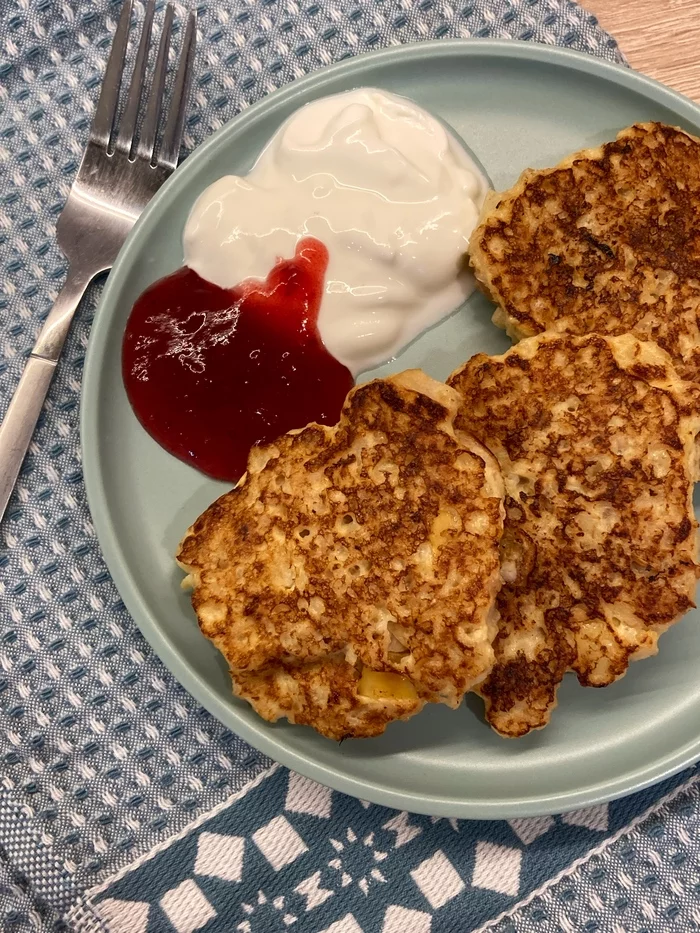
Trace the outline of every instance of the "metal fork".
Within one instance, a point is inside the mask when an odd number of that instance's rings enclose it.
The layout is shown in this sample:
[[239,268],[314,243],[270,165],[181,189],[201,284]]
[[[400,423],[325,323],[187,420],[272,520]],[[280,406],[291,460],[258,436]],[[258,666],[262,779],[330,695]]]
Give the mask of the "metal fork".
[[167,6],[147,104],[138,140],[137,123],[146,86],[145,80],[155,5],[154,0],[148,1],[130,85],[121,121],[116,120],[132,11],[132,0],[125,0],[113,41],[87,145],[81,165],[57,224],[57,243],[69,262],[68,278],[42,328],[0,428],[0,520],[5,511],[38,420],[74,314],[92,278],[111,268],[123,243],[146,204],[177,166],[195,46],[195,14],[188,16],[167,119],[159,146],[157,142],[173,19],[173,6]]

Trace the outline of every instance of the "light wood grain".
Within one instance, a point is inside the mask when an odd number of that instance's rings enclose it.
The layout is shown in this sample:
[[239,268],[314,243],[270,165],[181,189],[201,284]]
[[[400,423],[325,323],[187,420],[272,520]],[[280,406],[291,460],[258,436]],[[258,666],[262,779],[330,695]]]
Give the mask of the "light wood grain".
[[582,5],[597,16],[602,26],[616,38],[620,47],[633,67],[700,102],[700,0],[598,0],[583,0]]

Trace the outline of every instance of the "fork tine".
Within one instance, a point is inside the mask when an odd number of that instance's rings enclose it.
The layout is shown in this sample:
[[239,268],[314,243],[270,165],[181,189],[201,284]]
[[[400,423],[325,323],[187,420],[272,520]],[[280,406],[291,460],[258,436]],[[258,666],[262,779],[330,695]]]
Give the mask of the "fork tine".
[[186,106],[196,42],[196,17],[192,11],[188,17],[187,26],[185,34],[168,117],[157,159],[158,164],[174,169],[177,165],[184,124]]
[[173,17],[173,5],[167,4],[154,71],[152,85],[142,126],[137,149],[138,156],[148,160],[152,159],[158,127],[167,68],[168,55]]
[[152,24],[155,7],[155,0],[148,0],[145,11],[141,37],[130,85],[126,106],[121,119],[115,148],[130,156],[144,85],[144,77],[148,60]]
[[91,141],[106,149],[109,145],[117,109],[124,61],[127,45],[132,6],[132,0],[125,0],[114,36],[110,53],[103,80],[99,99],[92,125],[90,135]]

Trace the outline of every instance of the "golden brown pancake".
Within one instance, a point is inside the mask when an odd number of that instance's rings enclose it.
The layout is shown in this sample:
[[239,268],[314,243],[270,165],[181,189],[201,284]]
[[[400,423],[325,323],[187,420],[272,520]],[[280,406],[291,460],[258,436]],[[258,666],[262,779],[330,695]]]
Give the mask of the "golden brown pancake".
[[644,123],[624,129],[613,143],[573,154],[554,168],[526,171],[509,191],[488,195],[478,226],[471,237],[469,253],[477,278],[499,308],[493,318],[516,339],[551,330],[582,335],[593,332],[616,336],[630,331],[642,340],[653,340],[669,353],[681,379],[700,381],[700,139],[661,123]]
[[503,528],[502,479],[494,457],[470,436],[452,429],[460,402],[458,393],[417,370],[357,387],[349,394],[338,425],[331,428],[312,424],[251,452],[246,476],[239,486],[216,501],[191,527],[181,545],[177,559],[186,571],[200,627],[227,658],[236,692],[271,722],[281,717],[309,725],[331,738],[378,735],[391,720],[411,717],[426,701],[458,706],[464,695],[488,673],[493,662],[494,604],[500,580],[498,547]]
[[604,686],[624,675],[630,662],[656,653],[659,636],[692,607],[697,577],[697,524],[691,503],[695,465],[694,437],[700,427],[700,418],[690,385],[679,380],[667,355],[651,342],[643,343],[630,335],[611,338],[595,335],[576,337],[549,333],[524,340],[500,357],[475,356],[447,380],[465,399],[455,423],[458,430],[469,432],[495,453],[503,473],[506,489],[506,521],[502,544],[503,587],[496,601],[500,616],[494,671],[476,689],[485,700],[487,720],[501,735],[515,737],[547,725],[564,672],[573,670],[583,686]]

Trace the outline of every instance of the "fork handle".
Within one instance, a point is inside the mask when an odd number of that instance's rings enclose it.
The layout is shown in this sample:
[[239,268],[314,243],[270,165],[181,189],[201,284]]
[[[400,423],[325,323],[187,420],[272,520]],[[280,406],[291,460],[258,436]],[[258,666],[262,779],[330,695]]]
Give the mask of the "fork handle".
[[0,520],[4,513],[13,490],[43,406],[73,316],[90,280],[82,276],[72,275],[69,270],[69,276],[43,326],[0,427]]

